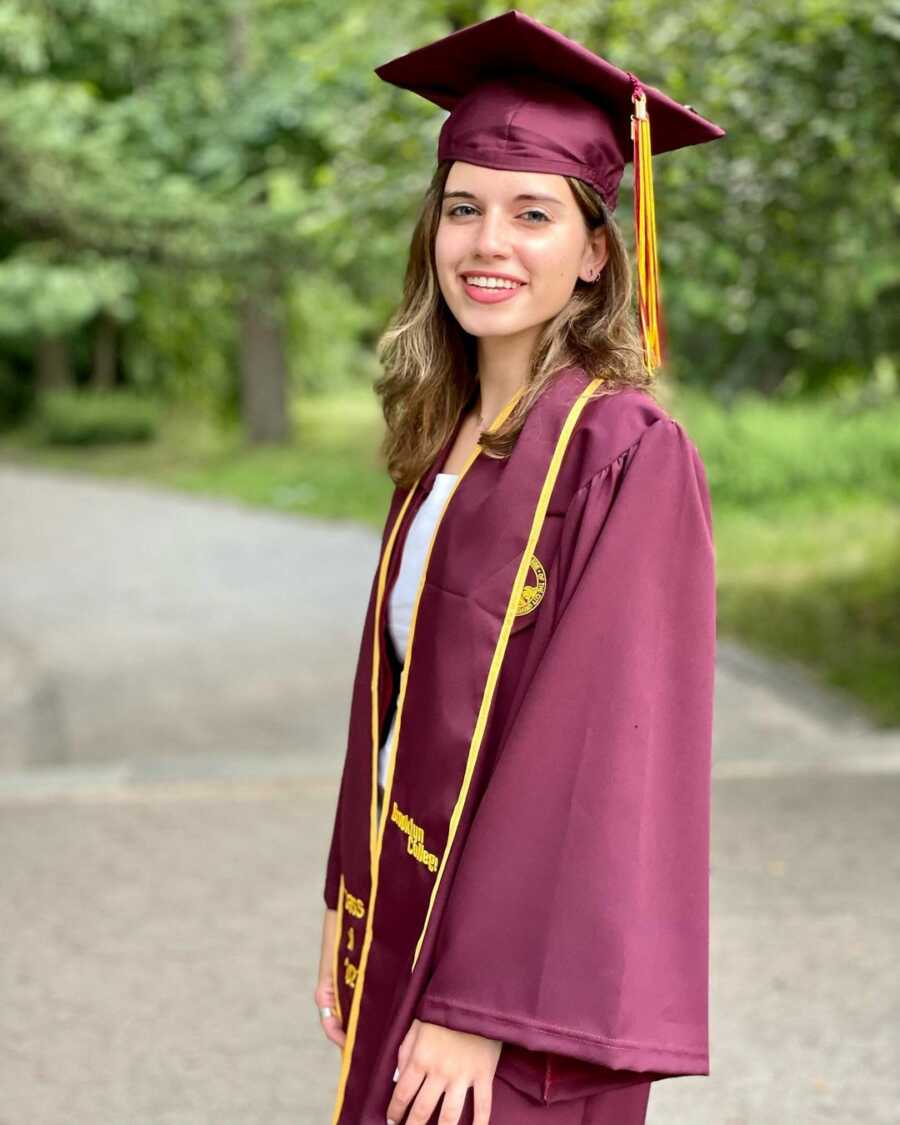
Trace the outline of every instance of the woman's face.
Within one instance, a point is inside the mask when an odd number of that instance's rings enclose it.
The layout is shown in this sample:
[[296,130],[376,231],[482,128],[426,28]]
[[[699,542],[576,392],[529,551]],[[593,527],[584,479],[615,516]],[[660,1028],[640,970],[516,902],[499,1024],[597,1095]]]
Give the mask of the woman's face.
[[[587,281],[605,264],[607,255],[605,229],[601,226],[591,237],[571,189],[562,175],[502,170],[456,161],[451,167],[445,186],[435,246],[435,255],[439,284],[446,302],[463,329],[476,337],[505,336],[536,328],[553,318],[567,304],[579,276]],[[513,288],[484,288],[471,283],[470,279],[500,274],[520,283]]]

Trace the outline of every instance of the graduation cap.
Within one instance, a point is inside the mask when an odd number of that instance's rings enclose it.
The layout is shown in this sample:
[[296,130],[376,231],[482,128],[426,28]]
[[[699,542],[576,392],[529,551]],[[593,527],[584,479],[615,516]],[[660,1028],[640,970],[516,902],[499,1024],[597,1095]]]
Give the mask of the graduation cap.
[[634,214],[640,320],[646,365],[651,372],[662,361],[664,341],[655,222],[651,155],[724,137],[725,130],[590,50],[514,8],[498,16],[467,27],[375,68],[375,73],[386,82],[411,91],[450,111],[439,133],[437,160],[450,159],[500,169],[546,172],[577,177],[596,188],[610,211],[615,210],[619,184],[627,161],[634,161]]

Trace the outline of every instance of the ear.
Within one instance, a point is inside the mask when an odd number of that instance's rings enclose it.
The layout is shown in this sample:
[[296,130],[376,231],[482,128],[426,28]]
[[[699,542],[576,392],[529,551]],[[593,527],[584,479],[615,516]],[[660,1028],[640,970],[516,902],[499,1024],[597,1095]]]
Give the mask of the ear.
[[604,223],[591,232],[588,245],[585,250],[579,275],[584,281],[591,282],[596,280],[608,260],[608,251],[606,227]]

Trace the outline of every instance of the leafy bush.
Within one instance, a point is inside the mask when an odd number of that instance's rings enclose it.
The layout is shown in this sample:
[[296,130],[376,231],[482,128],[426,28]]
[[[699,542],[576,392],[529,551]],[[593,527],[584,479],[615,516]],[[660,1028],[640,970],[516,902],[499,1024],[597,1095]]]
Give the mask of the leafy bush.
[[775,401],[749,391],[738,395],[731,406],[724,408],[707,396],[680,389],[674,415],[681,416],[705,463],[714,500],[742,507],[784,501],[820,502],[842,496],[863,495],[894,501],[900,500],[900,396],[876,404],[850,405],[836,398]]
[[94,392],[53,391],[46,393],[38,400],[35,427],[40,439],[49,444],[77,445],[81,446],[122,442],[145,442],[157,438],[160,421],[160,407],[152,400],[124,391],[100,393]]

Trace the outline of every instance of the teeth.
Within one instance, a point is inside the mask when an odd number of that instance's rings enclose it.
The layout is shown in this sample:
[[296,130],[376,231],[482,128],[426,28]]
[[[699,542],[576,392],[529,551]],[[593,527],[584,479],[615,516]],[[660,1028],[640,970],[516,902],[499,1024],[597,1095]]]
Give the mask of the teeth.
[[467,283],[489,288],[517,288],[520,283],[509,281],[505,279],[500,279],[492,277],[476,276],[466,276]]

